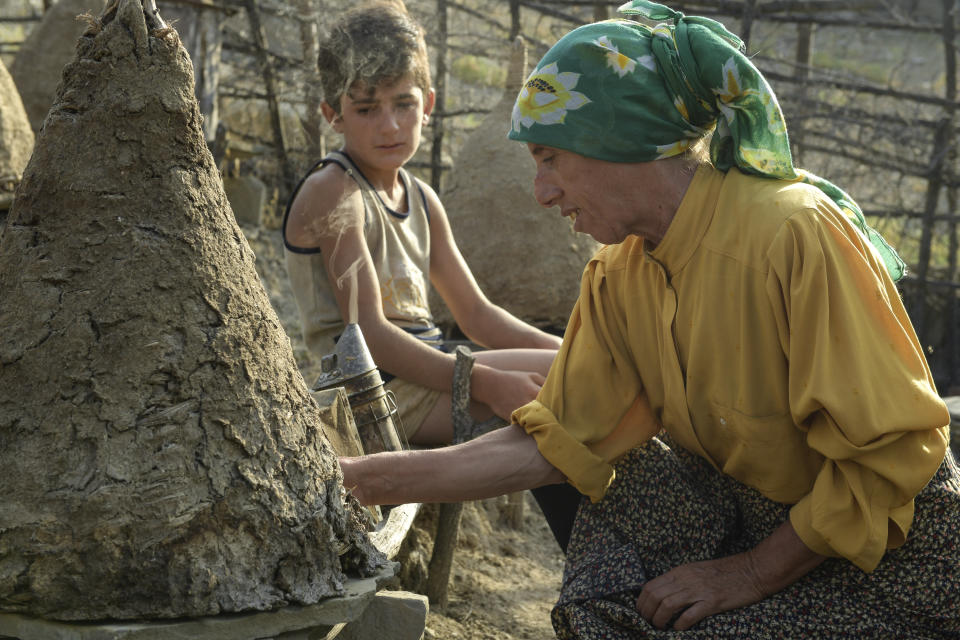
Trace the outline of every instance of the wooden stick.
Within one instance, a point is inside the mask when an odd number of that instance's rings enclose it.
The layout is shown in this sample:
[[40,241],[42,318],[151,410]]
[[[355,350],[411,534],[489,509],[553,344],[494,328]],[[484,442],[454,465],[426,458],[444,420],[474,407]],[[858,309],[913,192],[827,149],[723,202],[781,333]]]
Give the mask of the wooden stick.
[[152,31],[154,30],[165,29],[167,26],[161,17],[158,11],[155,0],[141,0],[148,28]]

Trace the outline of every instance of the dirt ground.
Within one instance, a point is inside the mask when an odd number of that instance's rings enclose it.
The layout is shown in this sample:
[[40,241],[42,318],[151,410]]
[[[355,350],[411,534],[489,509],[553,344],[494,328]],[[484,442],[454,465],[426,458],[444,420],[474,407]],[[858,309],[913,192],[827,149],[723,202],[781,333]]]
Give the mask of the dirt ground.
[[[442,612],[433,607],[428,616],[426,640],[540,640],[554,637],[550,620],[550,612],[559,591],[563,562],[562,555],[532,497],[527,491],[525,516],[522,530],[513,530],[502,520],[501,511],[506,498],[468,504],[464,510],[457,550],[455,554],[447,608]],[[433,513],[429,506],[418,520],[417,534],[427,538],[434,529]]]
[[[549,614],[559,592],[563,563],[563,556],[531,495],[526,492],[524,523],[520,530],[513,530],[504,520],[506,497],[465,504],[451,578],[448,606],[443,612],[432,606],[427,621],[426,640],[540,640],[554,637]],[[319,370],[319,363],[312,359],[300,339],[297,307],[290,291],[284,264],[283,249],[279,230],[243,227],[247,239],[256,256],[256,266],[272,303],[290,337],[295,356],[309,385],[313,383]],[[417,559],[424,565],[429,559],[437,507],[425,505],[412,532],[415,550],[407,563],[409,572],[417,573]]]

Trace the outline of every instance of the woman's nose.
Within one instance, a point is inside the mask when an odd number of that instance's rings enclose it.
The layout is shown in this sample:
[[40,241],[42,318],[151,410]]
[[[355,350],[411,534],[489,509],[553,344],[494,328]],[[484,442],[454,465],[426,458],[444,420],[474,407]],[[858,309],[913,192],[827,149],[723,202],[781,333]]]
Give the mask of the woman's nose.
[[562,192],[558,187],[550,183],[544,179],[538,174],[534,180],[534,195],[539,204],[548,208],[556,205],[559,198]]

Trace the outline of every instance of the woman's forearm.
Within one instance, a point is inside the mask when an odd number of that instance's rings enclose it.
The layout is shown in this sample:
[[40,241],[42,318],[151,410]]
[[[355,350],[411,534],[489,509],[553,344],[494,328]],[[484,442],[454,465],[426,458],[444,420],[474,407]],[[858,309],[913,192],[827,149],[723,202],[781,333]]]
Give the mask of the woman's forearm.
[[368,456],[340,459],[345,485],[362,504],[398,504],[414,502],[451,502],[486,498],[564,481],[562,474],[541,456],[533,438],[516,425],[510,425],[463,444],[436,449],[381,453]]
[[765,598],[788,586],[822,563],[827,558],[811,550],[798,535],[789,520],[787,520],[751,550],[746,553]]

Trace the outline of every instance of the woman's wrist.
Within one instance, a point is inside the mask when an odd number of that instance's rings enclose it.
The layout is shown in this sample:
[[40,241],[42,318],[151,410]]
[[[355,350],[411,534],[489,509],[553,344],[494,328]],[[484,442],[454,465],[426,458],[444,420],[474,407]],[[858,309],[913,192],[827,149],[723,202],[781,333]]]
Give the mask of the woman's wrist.
[[752,549],[746,552],[747,565],[758,589],[764,597],[768,597],[791,584],[823,562],[827,558],[808,548],[796,533],[788,519],[769,536]]

